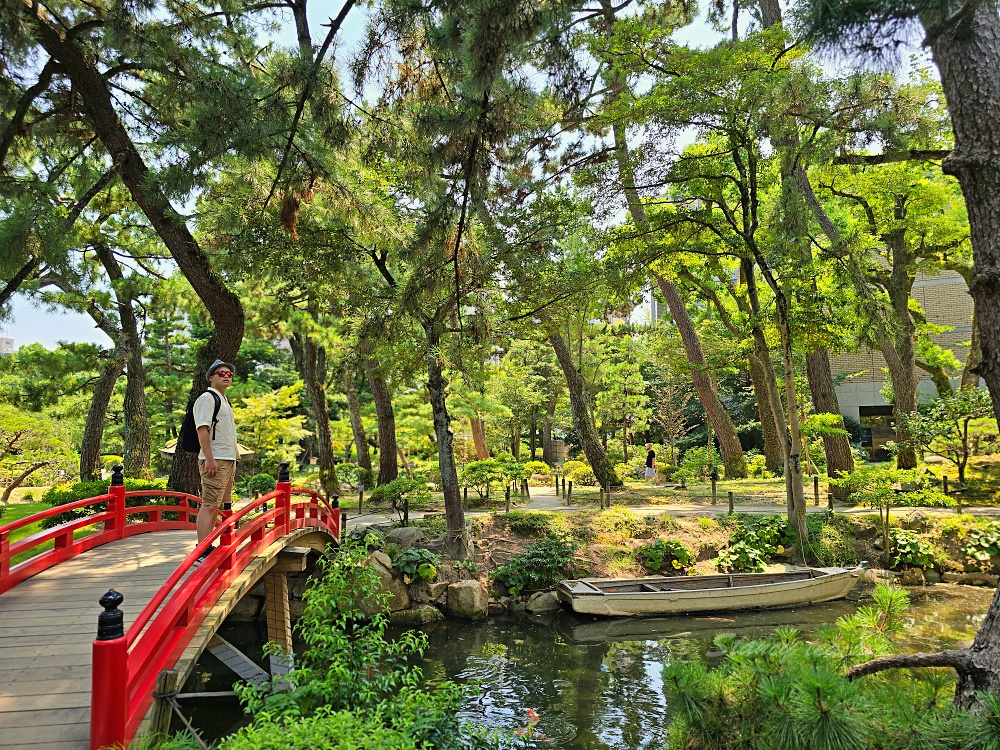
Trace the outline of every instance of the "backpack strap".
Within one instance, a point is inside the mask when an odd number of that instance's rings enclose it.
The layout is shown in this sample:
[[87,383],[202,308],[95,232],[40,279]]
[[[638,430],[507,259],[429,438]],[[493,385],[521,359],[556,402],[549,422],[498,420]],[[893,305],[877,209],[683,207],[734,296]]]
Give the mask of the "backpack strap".
[[211,394],[214,400],[215,404],[212,419],[212,440],[215,439],[218,420],[217,418],[221,408],[221,397],[214,391],[210,390],[206,391]]

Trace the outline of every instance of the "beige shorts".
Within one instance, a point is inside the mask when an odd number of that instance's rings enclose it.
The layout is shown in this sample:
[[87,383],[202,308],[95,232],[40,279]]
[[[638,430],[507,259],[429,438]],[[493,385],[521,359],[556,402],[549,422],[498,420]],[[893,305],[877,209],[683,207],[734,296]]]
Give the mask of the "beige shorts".
[[199,459],[199,466],[201,485],[201,496],[203,506],[218,509],[221,505],[230,503],[232,499],[232,491],[234,483],[237,461],[233,460],[217,460],[217,471],[215,476],[208,476],[205,472],[205,459]]

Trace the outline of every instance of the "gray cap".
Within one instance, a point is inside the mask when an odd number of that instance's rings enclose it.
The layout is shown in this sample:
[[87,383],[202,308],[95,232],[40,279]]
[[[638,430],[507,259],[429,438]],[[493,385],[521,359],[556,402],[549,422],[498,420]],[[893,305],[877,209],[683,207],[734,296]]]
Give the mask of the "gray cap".
[[207,378],[210,379],[211,375],[218,369],[223,366],[235,371],[235,367],[231,364],[220,359],[216,359],[210,366],[207,370],[206,373]]

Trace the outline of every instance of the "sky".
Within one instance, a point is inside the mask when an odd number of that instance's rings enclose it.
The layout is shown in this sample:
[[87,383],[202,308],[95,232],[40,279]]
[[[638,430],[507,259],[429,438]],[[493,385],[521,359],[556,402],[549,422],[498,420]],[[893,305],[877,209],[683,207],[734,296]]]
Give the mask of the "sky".
[[[13,338],[15,347],[37,342],[50,349],[55,348],[59,342],[90,342],[109,347],[114,344],[94,323],[89,316],[77,313],[53,311],[18,294],[11,301],[11,315],[7,321],[0,324],[0,337]],[[346,60],[358,45],[364,31],[365,17],[364,10],[356,7],[348,16],[338,36],[337,56]],[[339,12],[340,3],[313,2],[309,7],[310,31],[316,45],[320,44],[328,31],[323,25]],[[720,35],[708,26],[702,18],[679,31],[674,35],[678,41],[698,46],[707,46],[719,40]],[[295,46],[294,29],[289,15],[287,21],[274,37],[281,46]]]

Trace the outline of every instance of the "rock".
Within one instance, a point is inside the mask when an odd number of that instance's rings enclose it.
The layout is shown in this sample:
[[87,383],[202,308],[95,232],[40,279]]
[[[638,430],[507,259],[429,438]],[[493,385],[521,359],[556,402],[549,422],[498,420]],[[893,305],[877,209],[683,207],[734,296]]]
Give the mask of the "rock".
[[900,580],[900,584],[907,586],[923,586],[926,582],[923,570],[919,568],[907,568],[902,573]]
[[538,592],[532,595],[528,601],[526,607],[527,611],[533,613],[537,613],[554,611],[559,609],[560,603],[557,594],[553,591],[547,591],[545,592]]
[[411,585],[409,590],[411,599],[414,603],[437,603],[447,591],[450,584],[444,581],[440,582],[430,582],[423,580],[419,580]]
[[499,600],[491,599],[488,605],[488,615],[499,615],[503,614],[508,610],[505,604]]
[[392,530],[385,537],[385,542],[394,544],[399,546],[401,551],[405,551],[415,546],[423,537],[423,533],[420,528],[412,527],[403,527]]
[[427,587],[429,595],[432,600],[437,600],[447,593],[450,584],[447,582],[435,582],[427,584]]
[[393,568],[393,564],[391,558],[386,554],[380,550],[376,550],[369,555],[369,561],[377,563],[390,572]]
[[420,625],[432,623],[443,620],[444,616],[438,608],[428,604],[421,604],[412,608],[394,612],[390,615],[390,619],[393,623],[409,625]]
[[939,572],[934,569],[928,569],[924,574],[925,579],[928,584],[936,584],[942,582],[942,576]]
[[450,584],[447,590],[447,610],[449,615],[462,619],[476,620],[485,618],[488,613],[488,606],[489,596],[486,588],[481,582],[474,580],[466,580]]
[[947,572],[942,575],[942,580],[947,583],[955,583],[967,585],[977,585],[996,586],[1000,576],[990,574],[973,572],[971,573],[957,573]]
[[[410,600],[408,589],[398,572],[394,574],[390,559],[383,553],[376,551],[369,556],[367,562],[374,570],[379,581],[380,589],[388,594],[388,605],[390,612],[395,612],[409,608]],[[370,615],[377,613],[378,609],[372,602],[365,602],[360,609]]]

